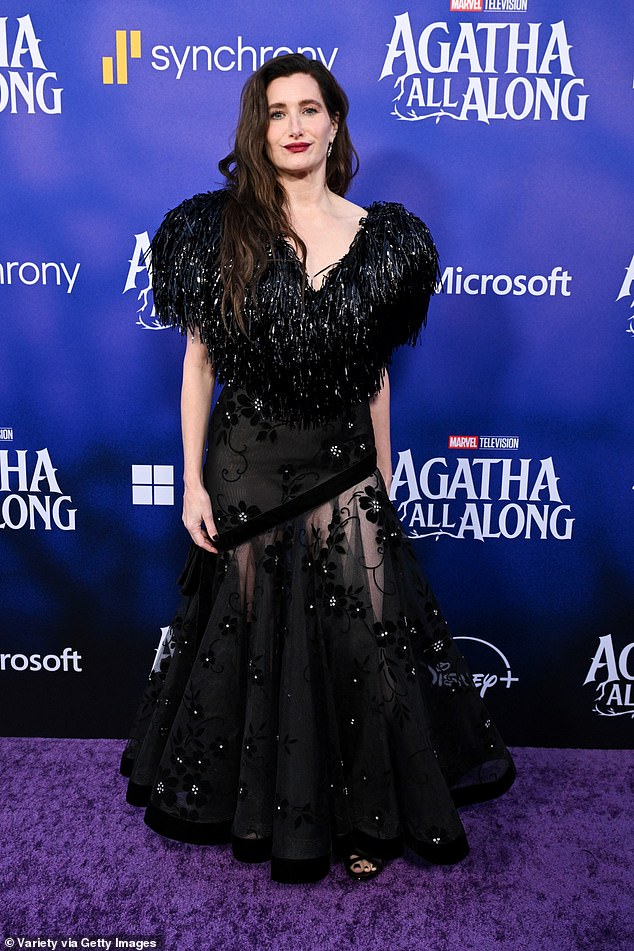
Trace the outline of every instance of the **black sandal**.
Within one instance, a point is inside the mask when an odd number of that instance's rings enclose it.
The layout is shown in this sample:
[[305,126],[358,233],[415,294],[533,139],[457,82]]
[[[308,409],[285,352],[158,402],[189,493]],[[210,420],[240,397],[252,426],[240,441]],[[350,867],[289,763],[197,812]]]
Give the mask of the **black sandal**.
[[[363,852],[357,849],[347,857],[344,862],[348,876],[354,880],[359,881],[363,881],[371,879],[377,876],[383,869],[383,860]],[[359,865],[365,862],[373,866],[369,869],[360,868],[355,871],[354,866]]]

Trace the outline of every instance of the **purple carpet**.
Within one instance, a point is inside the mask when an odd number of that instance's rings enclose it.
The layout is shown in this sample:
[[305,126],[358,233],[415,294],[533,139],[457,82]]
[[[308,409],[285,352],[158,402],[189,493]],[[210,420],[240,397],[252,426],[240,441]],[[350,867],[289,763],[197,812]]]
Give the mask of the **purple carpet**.
[[391,862],[379,879],[361,884],[348,880],[341,865],[334,865],[330,877],[315,885],[278,885],[268,879],[268,866],[236,864],[228,847],[191,846],[162,839],[144,825],[141,811],[124,803],[126,782],[117,772],[122,740],[0,739],[5,781],[2,792],[0,946],[20,947],[18,938],[62,940],[92,938],[96,947],[116,949],[115,939],[158,938],[165,951],[337,951],[350,948],[398,951],[630,951],[634,948],[634,862],[632,858],[633,751],[515,749],[519,777],[511,791],[498,801],[461,810],[472,853],[454,867],[429,867],[412,855]]

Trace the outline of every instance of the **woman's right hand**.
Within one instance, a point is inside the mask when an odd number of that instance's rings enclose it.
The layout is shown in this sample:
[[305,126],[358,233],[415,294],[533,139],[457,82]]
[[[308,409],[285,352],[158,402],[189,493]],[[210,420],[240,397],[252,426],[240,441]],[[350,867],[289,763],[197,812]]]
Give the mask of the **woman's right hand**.
[[213,517],[210,497],[202,484],[194,489],[186,487],[183,498],[183,508],[182,521],[195,544],[212,553],[216,554],[218,550],[214,544],[213,539],[217,537],[217,531]]

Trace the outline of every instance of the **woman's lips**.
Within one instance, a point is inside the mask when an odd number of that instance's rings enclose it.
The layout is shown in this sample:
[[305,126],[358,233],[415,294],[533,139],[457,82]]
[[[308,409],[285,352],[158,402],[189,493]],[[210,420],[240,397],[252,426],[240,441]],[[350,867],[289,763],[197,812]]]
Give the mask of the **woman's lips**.
[[310,147],[309,143],[301,142],[303,143],[293,143],[283,147],[290,152],[297,153],[306,151]]

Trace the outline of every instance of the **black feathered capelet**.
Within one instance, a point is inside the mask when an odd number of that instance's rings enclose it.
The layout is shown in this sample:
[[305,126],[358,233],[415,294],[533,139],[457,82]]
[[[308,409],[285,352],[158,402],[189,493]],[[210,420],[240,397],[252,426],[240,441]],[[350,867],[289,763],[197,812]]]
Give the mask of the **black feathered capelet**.
[[429,299],[438,282],[438,255],[426,224],[398,203],[372,202],[348,251],[327,274],[322,286],[315,291],[307,280],[302,298],[303,265],[293,249],[281,236],[268,252],[270,261],[258,285],[255,304],[248,294],[244,310],[248,338],[232,325],[226,327],[219,308],[223,290],[218,263],[223,211],[228,193],[224,190],[196,195],[168,212],[151,242],[152,281],[156,314],[163,325],[177,327],[183,334],[198,329],[220,382],[242,387],[262,398],[274,417],[305,424],[326,422],[376,394],[394,349],[405,343],[415,344],[426,321]]

